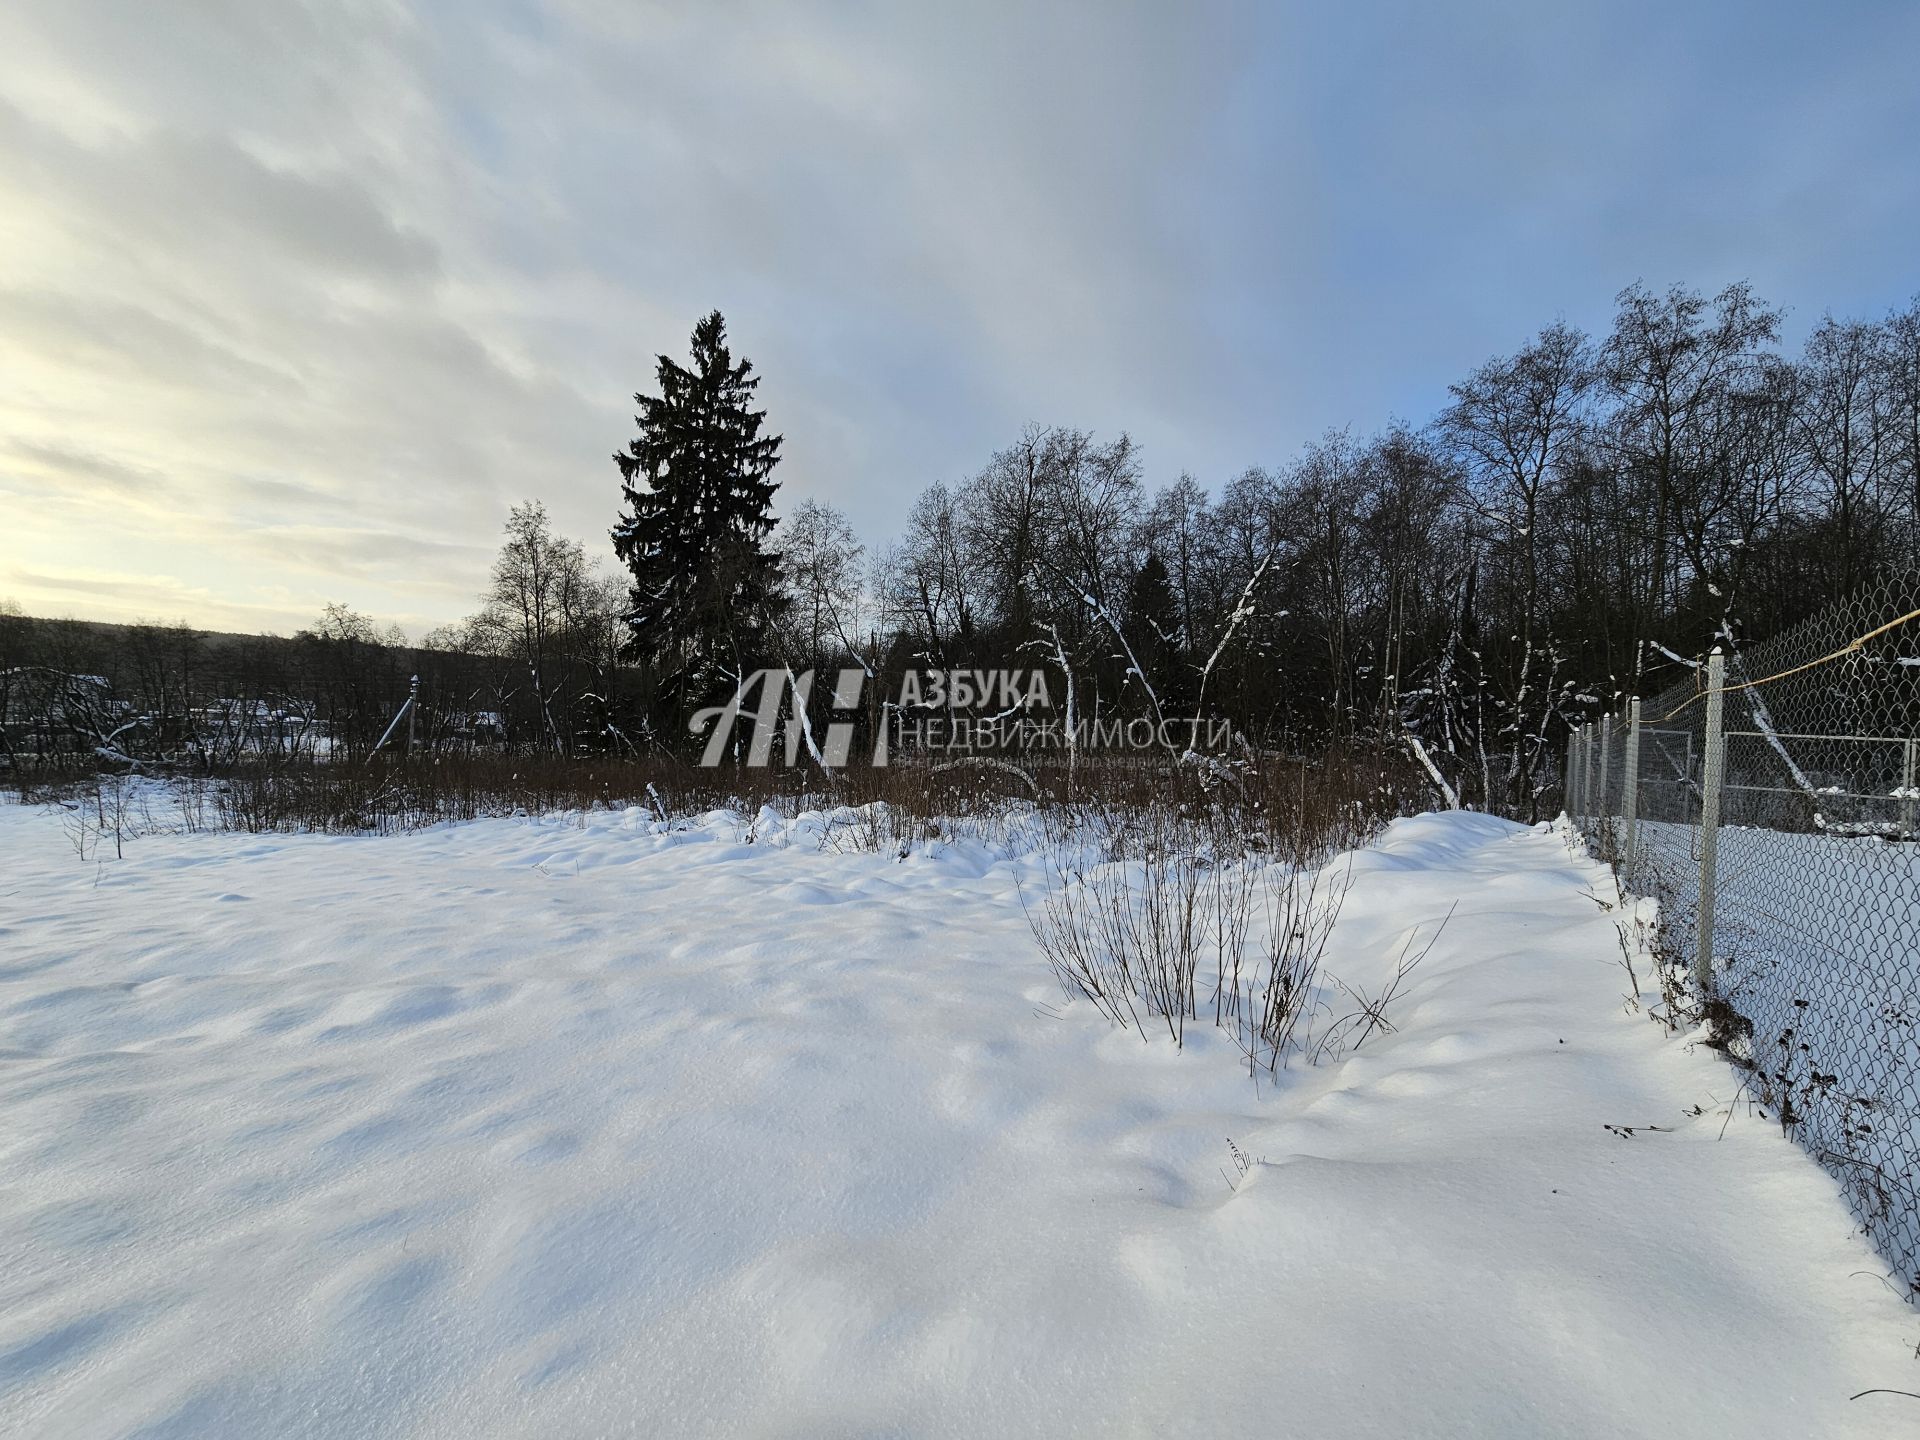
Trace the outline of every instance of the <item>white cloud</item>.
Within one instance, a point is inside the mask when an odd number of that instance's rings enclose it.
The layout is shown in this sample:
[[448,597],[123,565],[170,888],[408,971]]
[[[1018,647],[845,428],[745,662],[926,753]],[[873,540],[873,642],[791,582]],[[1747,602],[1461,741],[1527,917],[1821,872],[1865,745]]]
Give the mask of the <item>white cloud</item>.
[[[290,3],[70,0],[0,12],[0,465],[0,573],[28,606],[180,604],[196,619],[266,614],[288,629],[336,598],[420,628],[466,610],[509,504],[544,497],[559,525],[599,546],[618,503],[612,463],[657,350],[680,350],[694,318],[717,304],[762,374],[791,492],[833,499],[879,540],[928,480],[955,478],[1030,419],[1134,431],[1157,478],[1188,467],[1214,480],[1330,426],[1420,411],[1454,375],[1562,311],[1593,324],[1628,279],[1716,284],[1740,272],[1809,309],[1903,297],[1915,196],[1885,183],[1920,118],[1902,70],[1916,22],[1893,14],[1846,31],[1831,20],[1630,7],[1554,18],[1508,4],[1379,15],[1347,7],[637,5],[624,0]],[[1880,178],[1849,202],[1849,174]]]

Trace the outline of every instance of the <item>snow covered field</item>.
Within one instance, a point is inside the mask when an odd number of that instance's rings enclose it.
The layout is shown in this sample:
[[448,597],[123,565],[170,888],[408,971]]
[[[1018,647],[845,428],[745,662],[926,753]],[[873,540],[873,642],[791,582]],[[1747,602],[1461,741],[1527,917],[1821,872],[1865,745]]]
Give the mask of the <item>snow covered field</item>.
[[0,1435],[181,1437],[721,1435],[1878,1436],[1920,1432],[1920,1401],[1854,1391],[1920,1388],[1920,1315],[1892,1295],[1825,1173],[1765,1121],[1727,1112],[1733,1072],[1626,1011],[1608,876],[1553,834],[1462,814],[1404,821],[1359,858],[1329,968],[1368,988],[1385,980],[1410,930],[1459,909],[1391,1015],[1398,1033],[1257,1090],[1223,1036],[1197,1025],[1183,1053],[1061,1002],[1015,894],[1036,863],[960,842],[898,860],[822,850],[815,826],[714,818],[669,834],[636,812],[577,821],[495,820],[392,838],[188,836],[136,840],[123,861],[83,865],[47,814],[0,806]]

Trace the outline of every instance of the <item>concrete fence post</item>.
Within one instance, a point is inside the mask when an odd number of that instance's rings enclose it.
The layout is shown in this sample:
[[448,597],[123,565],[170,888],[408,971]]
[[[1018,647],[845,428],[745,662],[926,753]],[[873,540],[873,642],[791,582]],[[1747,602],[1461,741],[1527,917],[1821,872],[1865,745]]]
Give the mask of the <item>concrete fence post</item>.
[[1595,811],[1594,794],[1595,767],[1594,762],[1594,722],[1588,721],[1583,726],[1582,751],[1582,800],[1583,818],[1590,820]]
[[1625,876],[1631,886],[1638,853],[1637,812],[1641,735],[1641,699],[1635,696],[1629,703],[1623,774],[1623,862]]
[[1600,842],[1604,858],[1610,860],[1615,857],[1607,853],[1612,847],[1612,837],[1609,832],[1613,809],[1610,788],[1610,771],[1612,736],[1615,726],[1610,712],[1596,722],[1598,727],[1599,771],[1596,813],[1597,817],[1596,834]]
[[1569,727],[1566,763],[1566,807],[1569,817],[1577,823],[1580,816],[1580,779],[1582,767],[1581,750],[1582,731],[1580,727]]
[[1580,803],[1580,797],[1572,785],[1572,773],[1574,769],[1574,758],[1580,754],[1580,739],[1571,726],[1567,726],[1567,757],[1561,766],[1561,807],[1571,819],[1575,804]]
[[1590,821],[1598,814],[1597,798],[1595,794],[1597,721],[1589,721],[1584,728],[1582,792],[1583,812]]
[[1725,656],[1717,646],[1708,658],[1708,667],[1701,810],[1700,866],[1695,966],[1695,977],[1703,997],[1711,992],[1717,874],[1717,849],[1725,755],[1722,731],[1724,698]]

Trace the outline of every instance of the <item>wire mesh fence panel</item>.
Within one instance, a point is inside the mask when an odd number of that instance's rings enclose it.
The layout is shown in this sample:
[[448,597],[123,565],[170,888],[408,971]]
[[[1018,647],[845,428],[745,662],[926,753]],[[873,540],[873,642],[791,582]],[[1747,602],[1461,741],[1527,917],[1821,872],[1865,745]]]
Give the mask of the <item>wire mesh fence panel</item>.
[[1624,771],[1624,731],[1612,717],[1604,717],[1585,727],[1581,741],[1582,773],[1579,789],[1581,807],[1573,815],[1587,841],[1597,855],[1611,858],[1620,814],[1620,788]]
[[1700,934],[1710,936],[1707,978],[1714,1015],[1735,1060],[1750,1066],[1750,1089],[1838,1179],[1863,1226],[1911,1289],[1920,1294],[1920,783],[1920,619],[1920,575],[1886,577],[1764,645],[1727,647],[1711,924],[1699,926],[1707,713],[1704,669],[1643,704],[1637,747],[1634,854],[1623,855],[1608,819],[1619,802],[1602,798],[1579,823],[1597,853],[1622,865],[1626,888],[1660,899],[1662,940],[1671,958],[1694,970]]
[[1610,715],[1601,720],[1596,727],[1597,777],[1595,816],[1591,838],[1597,854],[1615,864],[1620,859],[1625,810],[1624,787],[1628,734],[1624,716]]
[[1715,914],[1715,981],[1720,997],[1733,1008],[1760,1090],[1797,1135],[1839,1177],[1863,1223],[1911,1286],[1920,1290],[1920,838],[1913,817],[1911,767],[1920,727],[1920,662],[1920,624],[1902,626],[1844,648],[1920,606],[1920,582],[1907,577],[1884,580],[1776,639],[1729,658],[1719,900]]
[[[1638,741],[1637,852],[1625,878],[1628,889],[1660,898],[1663,936],[1675,961],[1689,970],[1693,966],[1699,886],[1700,836],[1704,767],[1703,706],[1692,705],[1677,716],[1642,726]],[[1643,705],[1643,713],[1663,718],[1689,700],[1695,688],[1690,680]]]

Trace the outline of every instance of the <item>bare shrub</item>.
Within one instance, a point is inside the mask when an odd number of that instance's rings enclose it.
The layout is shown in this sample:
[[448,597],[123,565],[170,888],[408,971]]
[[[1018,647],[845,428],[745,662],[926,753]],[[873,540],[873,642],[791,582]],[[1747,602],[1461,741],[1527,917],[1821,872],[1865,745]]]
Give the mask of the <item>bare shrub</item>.
[[1389,1008],[1414,970],[1429,954],[1450,921],[1457,906],[1456,901],[1416,953],[1413,947],[1419,935],[1418,927],[1411,931],[1396,962],[1394,973],[1377,994],[1371,995],[1359,987],[1339,986],[1351,999],[1356,1008],[1333,1023],[1328,1029],[1314,1052],[1316,1059],[1324,1055],[1339,1056],[1350,1051],[1357,1052],[1369,1037],[1377,1033],[1392,1034],[1396,1028],[1387,1016]]
[[[1347,782],[1314,786],[1308,766],[1292,764],[1264,774],[1249,766],[1225,784],[1217,771],[1163,773],[1161,786],[1144,792],[1112,789],[1059,802],[1046,809],[1038,891],[1021,899],[1036,939],[1067,996],[1086,999],[1115,1024],[1139,1030],[1157,1021],[1179,1045],[1187,1024],[1210,1002],[1214,1025],[1231,1033],[1252,1069],[1279,1070],[1294,1053],[1311,1051],[1311,1016],[1322,1001],[1321,969],[1350,881],[1350,868],[1328,865],[1332,856],[1369,838],[1386,814],[1352,796],[1354,771],[1328,765],[1318,775]],[[1205,970],[1211,970],[1211,996],[1202,993]]]
[[1264,1068],[1271,1074],[1283,1066],[1299,1040],[1300,1048],[1309,1049],[1311,1023],[1305,1033],[1300,1028],[1319,1002],[1321,967],[1352,879],[1350,864],[1339,868],[1272,865],[1264,872],[1262,892],[1266,942],[1258,990],[1249,978],[1246,995],[1247,1024],[1236,1030],[1251,1070]]
[[63,828],[80,861],[98,859],[102,845],[111,843],[115,859],[124,858],[124,841],[141,829],[139,807],[132,777],[117,773],[96,774],[69,788],[58,803],[62,812]]

